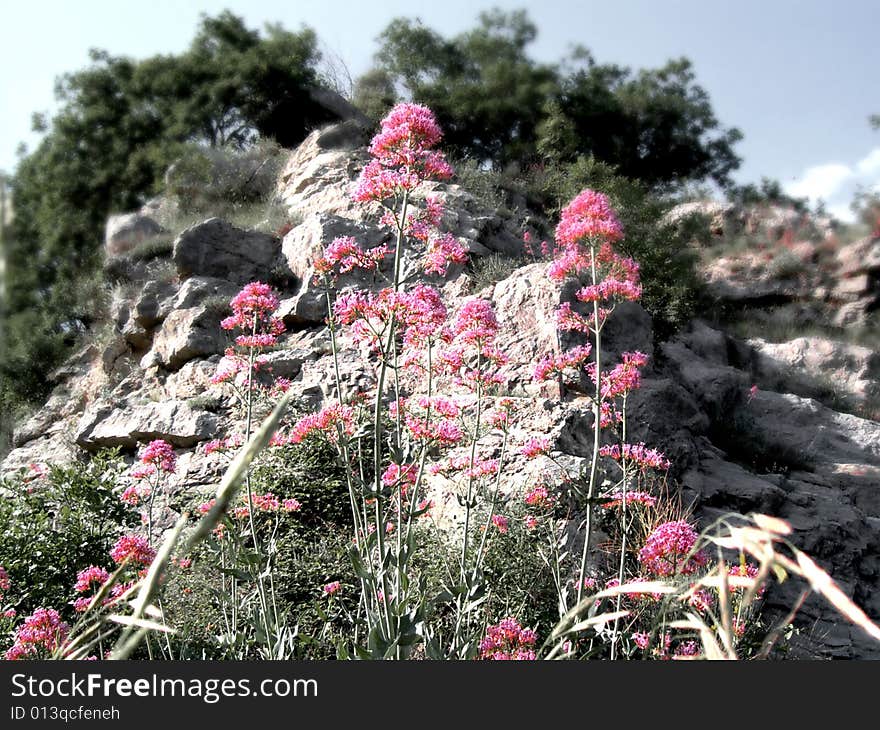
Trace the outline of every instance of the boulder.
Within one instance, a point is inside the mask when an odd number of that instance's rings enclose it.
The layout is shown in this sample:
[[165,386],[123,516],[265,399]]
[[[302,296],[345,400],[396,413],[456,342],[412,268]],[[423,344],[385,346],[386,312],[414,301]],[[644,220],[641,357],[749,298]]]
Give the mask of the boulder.
[[774,343],[758,338],[749,339],[747,343],[753,350],[752,367],[756,380],[771,389],[779,391],[797,391],[804,390],[803,395],[823,389],[834,388],[860,401],[880,393],[880,354],[867,347],[840,342],[817,336],[795,338],[786,342]]
[[128,252],[145,241],[163,232],[163,229],[151,216],[138,212],[124,214],[112,215],[107,220],[105,232],[105,252],[108,257],[118,256]]
[[271,235],[251,230],[242,230],[219,218],[212,218],[187,229],[175,240],[173,252],[173,259],[181,279],[197,276],[225,279],[239,286],[255,280],[265,280],[274,266],[280,247],[278,241]]
[[119,446],[133,449],[139,443],[144,443],[156,439],[163,439],[179,448],[190,448],[215,436],[218,430],[217,417],[205,411],[196,411],[183,401],[170,400],[162,402],[115,404],[105,401],[97,403],[86,411],[78,424],[75,436],[75,444],[88,451],[95,451],[105,447]]
[[158,365],[169,370],[177,370],[187,362],[195,358],[206,357],[223,352],[228,343],[228,336],[219,326],[220,318],[216,309],[205,304],[193,307],[173,310],[164,320],[160,328],[153,337],[152,348],[141,360],[141,367],[146,368],[154,365]]

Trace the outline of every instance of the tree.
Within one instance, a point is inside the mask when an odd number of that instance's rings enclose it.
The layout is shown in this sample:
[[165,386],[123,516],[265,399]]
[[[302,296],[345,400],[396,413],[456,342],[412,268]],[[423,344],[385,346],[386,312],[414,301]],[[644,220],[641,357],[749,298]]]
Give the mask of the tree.
[[551,65],[536,63],[527,52],[538,32],[524,11],[509,13],[496,10],[481,14],[476,28],[448,40],[417,22],[401,19],[392,21],[381,35],[376,67],[409,97],[434,109],[446,133],[446,144],[459,153],[500,169],[514,162],[522,166],[538,161],[571,163],[584,154],[614,165],[623,176],[639,179],[652,188],[675,182],[710,179],[726,186],[740,161],[733,148],[742,135],[738,130],[722,128],[712,109],[707,92],[698,83],[688,59],[671,60],[661,68],[634,72],[627,67],[597,64],[588,51],[579,47],[565,63]]
[[392,21],[380,37],[382,45],[377,55],[380,68],[413,99],[432,107],[444,131],[444,146],[453,152],[501,167],[528,157],[536,145],[536,128],[541,118],[543,104],[554,92],[558,84],[555,68],[533,62],[526,54],[527,46],[536,38],[537,30],[524,11],[509,13],[496,10],[480,14],[478,27],[448,41],[418,22],[402,19]]
[[46,373],[58,363],[76,334],[88,329],[98,314],[96,308],[104,224],[110,212],[135,209],[157,190],[166,169],[189,145],[245,147],[261,137],[271,137],[287,147],[299,143],[311,129],[334,117],[311,94],[319,85],[317,39],[310,29],[293,32],[269,25],[263,33],[247,28],[242,19],[226,11],[217,17],[204,17],[190,48],[180,55],[157,56],[141,61],[92,50],[90,67],[63,76],[55,86],[60,109],[50,121],[35,114],[34,129],[46,133],[38,147],[22,159],[12,181],[14,217],[6,247],[8,287],[0,336],[0,392],[33,400],[41,399],[49,385]]

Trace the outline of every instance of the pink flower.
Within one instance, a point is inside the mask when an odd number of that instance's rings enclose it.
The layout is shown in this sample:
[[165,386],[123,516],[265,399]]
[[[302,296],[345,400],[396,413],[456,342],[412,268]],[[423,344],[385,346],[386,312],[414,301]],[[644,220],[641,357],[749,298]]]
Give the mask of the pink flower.
[[[120,496],[120,501],[133,506],[137,506],[143,499],[148,498],[152,491],[149,486],[129,485]],[[136,478],[153,472],[144,472],[140,469],[133,469],[131,475]]]
[[336,443],[340,436],[349,436],[354,433],[353,410],[350,406],[346,406],[339,404],[331,404],[317,413],[308,415],[298,421],[291,430],[290,442],[297,445],[308,438],[321,434],[332,443]]
[[[728,568],[728,576],[750,578],[755,579],[759,573],[759,567],[752,563],[730,565]],[[735,592],[745,590],[740,586],[736,586],[730,585],[730,591]],[[766,587],[762,585],[757,592],[757,596],[760,597],[764,594]]]
[[608,501],[603,503],[602,506],[609,509],[622,506],[624,500],[627,505],[634,504],[642,504],[646,506],[652,506],[656,504],[656,498],[644,491],[627,491],[625,494],[621,491],[617,491],[607,495]]
[[537,528],[539,524],[539,519],[532,515],[527,515],[524,519],[524,524],[527,530],[531,531]]
[[536,366],[533,373],[534,379],[540,382],[562,375],[571,370],[576,370],[587,362],[592,350],[591,344],[586,344],[557,355],[548,355],[541,359]]
[[111,558],[118,564],[124,563],[122,561],[128,560],[130,564],[148,567],[154,559],[156,554],[154,549],[150,546],[146,538],[136,535],[123,535],[118,540],[110,554]]
[[0,565],[0,597],[6,591],[8,590],[11,584],[8,573],[4,567]]
[[516,619],[511,617],[503,620],[497,624],[488,626],[485,635],[480,644],[480,658],[484,660],[536,660],[536,654],[534,647],[538,638],[533,630],[522,628]]
[[354,199],[361,202],[385,201],[407,191],[413,191],[423,180],[444,180],[452,176],[452,170],[441,153],[431,149],[440,141],[442,134],[433,114],[427,107],[409,103],[398,104],[382,121],[380,132],[373,138],[369,150],[373,159],[363,170],[355,188]]
[[383,473],[381,479],[383,485],[388,488],[400,488],[404,496],[407,494],[408,488],[415,484],[417,472],[417,468],[415,464],[400,465],[392,462]]
[[623,460],[631,462],[641,468],[652,468],[665,471],[671,466],[670,462],[659,450],[647,448],[644,443],[636,444],[623,444],[622,452],[619,444],[601,446],[599,454],[619,461]]
[[284,323],[273,315],[280,303],[277,296],[269,285],[261,282],[250,282],[229,302],[234,314],[220,322],[222,329],[231,330],[238,328],[245,332],[236,339],[236,344],[242,347],[260,349],[274,345],[277,341],[277,337],[285,331]]
[[367,250],[362,249],[354,238],[349,236],[342,236],[334,239],[327,247],[323,255],[315,263],[315,269],[320,273],[329,273],[338,267],[338,272],[343,275],[356,269],[368,271],[376,271],[383,260],[388,254],[388,247],[384,245]]
[[533,437],[528,440],[520,450],[520,453],[528,459],[533,459],[540,455],[543,455],[548,453],[550,449],[550,444],[549,440],[545,438]]
[[707,555],[701,550],[694,550],[698,540],[698,534],[687,521],[681,520],[662,523],[654,529],[648,537],[644,546],[639,553],[639,560],[646,569],[658,576],[670,576],[678,574],[691,574],[707,564]]
[[105,569],[97,566],[91,566],[77,573],[77,579],[74,587],[74,591],[80,593],[84,593],[90,590],[94,587],[99,588],[109,579],[110,575]]
[[507,518],[498,514],[492,515],[492,522],[493,524],[501,534],[506,534],[509,530],[509,524]]
[[156,469],[168,473],[173,473],[176,469],[176,464],[177,458],[172,445],[166,441],[161,439],[157,439],[150,442],[141,453],[139,457],[140,463],[147,468],[152,467],[153,473]]
[[341,581],[334,581],[329,583],[328,583],[323,586],[323,592],[325,596],[331,596],[335,594],[341,590]]
[[493,340],[499,327],[495,313],[490,302],[479,298],[471,298],[466,301],[457,314],[453,327],[454,335],[464,343],[487,343]]
[[548,508],[552,507],[555,501],[544,485],[538,485],[531,490],[526,496],[524,500],[526,505],[534,507],[544,508]]
[[36,659],[50,655],[62,646],[69,632],[69,626],[61,620],[59,613],[53,609],[37,608],[32,615],[28,616],[16,631],[13,645],[5,654],[6,660]]
[[425,266],[425,273],[429,274],[446,275],[448,264],[465,264],[468,259],[468,250],[451,234],[447,233],[430,238]]
[[295,512],[301,510],[301,503],[294,498],[291,498],[282,500],[282,507],[283,511],[288,512]]
[[580,243],[587,239],[600,239],[611,242],[618,240],[623,236],[622,228],[610,204],[608,197],[601,193],[586,188],[579,194],[562,210],[556,232],[557,245],[572,245]]

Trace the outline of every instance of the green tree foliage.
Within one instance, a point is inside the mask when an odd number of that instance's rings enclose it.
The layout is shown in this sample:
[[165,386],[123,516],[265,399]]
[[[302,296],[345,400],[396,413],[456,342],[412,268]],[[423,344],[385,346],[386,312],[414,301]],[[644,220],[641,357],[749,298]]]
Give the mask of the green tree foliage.
[[707,92],[698,84],[688,59],[671,60],[661,68],[635,72],[623,66],[597,64],[587,50],[579,49],[563,63],[552,65],[537,63],[527,53],[538,32],[524,11],[509,13],[496,10],[481,14],[476,28],[449,39],[415,21],[396,19],[380,35],[381,48],[377,55],[378,67],[409,97],[434,109],[446,133],[445,144],[460,156],[470,156],[502,168],[513,162],[523,166],[538,161],[571,162],[584,155],[615,165],[620,174],[656,187],[675,181],[710,179],[725,185],[740,162],[733,149],[741,134],[737,129],[723,129],[714,114]]
[[63,76],[55,87],[60,109],[50,121],[35,114],[34,129],[46,133],[36,150],[22,159],[12,183],[15,215],[6,247],[8,286],[0,330],[0,399],[6,431],[11,412],[24,401],[42,398],[49,385],[46,373],[58,363],[77,334],[88,329],[96,317],[94,289],[98,285],[103,229],[108,213],[135,209],[157,189],[166,168],[186,149],[195,146],[247,146],[260,137],[271,137],[284,146],[294,146],[314,127],[329,120],[329,112],[311,98],[310,91],[319,85],[317,39],[310,29],[293,32],[269,25],[263,33],[247,28],[242,19],[228,12],[204,18],[191,45],[183,54],[154,57],[141,61],[92,50],[90,67]]

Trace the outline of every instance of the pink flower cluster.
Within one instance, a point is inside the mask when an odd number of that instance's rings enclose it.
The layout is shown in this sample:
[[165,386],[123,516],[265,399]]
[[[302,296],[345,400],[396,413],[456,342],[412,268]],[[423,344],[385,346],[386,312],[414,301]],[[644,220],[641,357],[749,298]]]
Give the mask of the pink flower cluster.
[[620,240],[623,236],[623,229],[607,197],[603,194],[586,188],[579,194],[562,210],[556,230],[556,240],[558,245],[571,246],[581,243],[586,239],[598,239],[610,242]]
[[350,236],[342,236],[334,239],[326,248],[323,255],[314,264],[316,271],[320,274],[329,274],[333,272],[344,274],[357,269],[368,271],[376,271],[389,253],[388,246],[382,245],[366,250],[362,249],[354,238]]
[[379,133],[373,138],[369,150],[373,158],[363,170],[355,188],[354,199],[360,202],[374,202],[385,203],[406,191],[412,192],[423,180],[445,180],[452,176],[452,170],[441,153],[433,149],[440,141],[442,133],[431,110],[424,106],[408,103],[396,105],[382,121]]
[[280,303],[277,296],[269,285],[258,281],[247,284],[231,301],[230,305],[234,314],[222,320],[220,324],[222,328],[228,330],[241,329],[246,333],[236,337],[236,344],[241,347],[259,349],[270,347],[277,343],[277,337],[285,331],[284,323],[273,315]]
[[509,521],[504,515],[494,514],[491,520],[493,525],[495,526],[499,533],[504,534],[508,533],[509,529]]
[[205,443],[204,448],[205,455],[209,455],[216,452],[222,452],[240,447],[243,443],[243,435],[236,434],[225,438],[214,439]]
[[392,489],[399,489],[405,498],[410,488],[415,485],[418,471],[416,464],[407,464],[403,465],[392,463],[385,469],[381,477],[382,484],[387,488]]
[[694,550],[698,540],[698,535],[692,526],[685,520],[664,522],[653,530],[639,552],[639,561],[649,572],[657,576],[671,576],[679,574],[692,574],[708,563],[707,555],[701,550]]
[[622,447],[618,444],[600,446],[600,456],[609,457],[619,462],[623,460],[630,462],[643,469],[652,468],[665,471],[671,466],[670,462],[662,453],[655,449],[648,448],[644,443],[632,444],[624,443]]
[[[759,567],[752,563],[746,563],[744,564],[737,564],[729,566],[728,571],[728,576],[747,578],[753,579],[757,577],[759,573]],[[758,597],[763,596],[766,586],[762,585],[757,592]],[[739,586],[731,586],[732,592],[744,590]]]
[[552,378],[564,375],[569,372],[585,365],[592,351],[592,346],[588,343],[556,355],[548,355],[539,360],[533,372],[534,379],[540,382],[546,381]]
[[[255,511],[266,513],[276,513],[280,511],[289,513],[301,510],[301,503],[294,498],[281,500],[272,493],[267,493],[263,494],[251,494],[251,503]],[[248,517],[250,512],[249,505],[246,503],[233,509],[233,516],[239,519],[243,519]],[[209,505],[205,511],[211,510]]]
[[486,660],[536,660],[535,646],[537,637],[533,630],[522,628],[516,619],[510,617],[488,627],[485,635],[480,644],[480,658]]
[[650,507],[655,505],[657,501],[655,497],[643,491],[628,491],[624,494],[621,490],[607,495],[608,501],[603,503],[602,506],[609,509],[614,508],[621,507],[625,501],[626,505],[635,504],[641,504]]
[[35,659],[50,655],[63,645],[70,630],[68,625],[62,621],[58,612],[54,609],[38,608],[16,629],[14,644],[5,653],[6,660]]
[[106,569],[96,566],[91,566],[80,571],[77,575],[74,591],[78,593],[86,593],[94,587],[99,588],[111,577]]
[[131,476],[135,478],[143,478],[158,472],[173,473],[176,469],[177,458],[172,445],[163,439],[157,439],[150,442],[139,455],[139,464],[131,472]]
[[555,500],[545,485],[539,485],[535,487],[525,496],[524,501],[526,505],[533,507],[541,508],[545,509],[553,507]]
[[440,329],[445,322],[447,313],[439,294],[434,288],[420,284],[408,292],[398,292],[387,287],[375,293],[361,292],[347,292],[339,296],[334,304],[334,315],[342,325],[351,326],[351,334],[356,341],[366,344],[375,351],[381,351],[385,334],[392,323],[404,329],[404,343],[411,347],[420,346],[440,335]]
[[[601,392],[603,398],[608,399],[625,395],[641,386],[641,374],[640,369],[647,364],[648,357],[643,353],[637,352],[625,352],[621,354],[623,361],[616,366],[610,371],[603,374]],[[595,382],[595,367],[591,373],[594,384]]]
[[11,583],[9,578],[8,573],[4,567],[0,565],[0,599],[6,591],[8,591]]
[[428,469],[431,474],[441,474],[449,478],[455,474],[460,474],[466,479],[479,479],[487,477],[494,477],[498,474],[499,459],[484,459],[477,457],[473,459],[468,455],[451,456],[444,461],[433,464]]
[[520,453],[528,459],[533,459],[539,456],[549,453],[550,449],[550,443],[547,438],[533,437],[526,441],[526,442],[520,450]]
[[445,276],[450,264],[465,264],[468,260],[468,249],[450,234],[446,234],[431,236],[428,242],[427,255],[425,263],[425,273]]
[[[98,591],[110,578],[108,571],[103,568],[96,566],[91,566],[77,573],[77,579],[73,590],[78,593],[88,593],[92,591]],[[80,612],[84,612],[92,602],[93,596],[82,596],[74,600],[73,605],[75,611]]]
[[307,439],[321,434],[332,443],[336,443],[340,436],[351,436],[354,432],[354,412],[352,407],[336,403],[327,406],[317,413],[307,415],[301,419],[293,426],[289,440],[293,444],[297,444]]
[[335,594],[341,590],[341,581],[333,581],[324,585],[322,590],[324,595],[329,597]]
[[118,565],[128,560],[129,564],[144,567],[148,567],[153,561],[156,555],[155,551],[150,545],[146,538],[136,535],[123,535],[119,539],[111,551],[110,556]]

